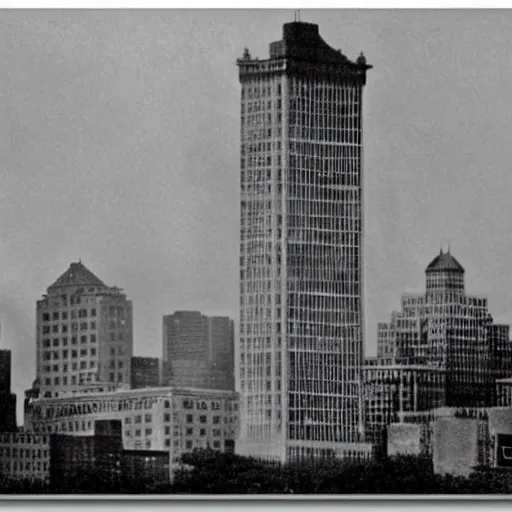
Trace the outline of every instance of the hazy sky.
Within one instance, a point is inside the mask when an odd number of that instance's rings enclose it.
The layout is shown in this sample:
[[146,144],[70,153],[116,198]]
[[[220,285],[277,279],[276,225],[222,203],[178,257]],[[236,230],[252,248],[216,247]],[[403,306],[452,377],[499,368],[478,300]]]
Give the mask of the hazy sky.
[[[247,45],[254,56],[268,57],[268,44],[281,38],[282,24],[293,20],[293,11],[266,10],[142,11],[4,11],[0,12],[0,133],[1,193],[0,308],[3,347],[13,350],[13,386],[21,408],[22,394],[35,377],[35,304],[47,287],[79,257],[105,284],[121,286],[134,304],[135,354],[161,356],[161,316],[180,308],[238,317],[239,159],[239,83],[235,61]],[[512,148],[512,11],[445,11],[301,10],[301,20],[320,24],[322,38],[354,60],[362,49],[374,68],[369,72],[364,105],[367,353],[374,354],[376,322],[386,321],[405,291],[423,291],[424,268],[445,243],[466,269],[467,291],[489,295],[491,312],[498,321],[512,322],[512,245],[509,239],[512,204],[510,200]]]

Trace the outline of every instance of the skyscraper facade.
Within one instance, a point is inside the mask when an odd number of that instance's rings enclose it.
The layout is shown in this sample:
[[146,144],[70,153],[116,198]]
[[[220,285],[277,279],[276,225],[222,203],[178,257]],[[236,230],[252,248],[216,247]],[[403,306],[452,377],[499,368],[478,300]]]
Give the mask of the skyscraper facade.
[[165,315],[163,319],[163,346],[164,366],[169,373],[167,381],[172,386],[212,389],[234,390],[234,321],[227,317],[214,316],[210,317],[202,314],[197,311],[177,311],[170,315]]
[[296,22],[283,25],[283,40],[270,44],[270,58],[263,60],[252,58],[247,48],[238,63],[241,86],[241,225],[240,260],[240,351],[238,367],[242,405],[241,438],[237,445],[239,453],[280,460],[321,455],[341,444],[360,440],[361,410],[361,367],[363,355],[363,300],[362,94],[369,66],[362,55],[354,62],[324,43],[315,24]]
[[37,370],[36,383],[41,397],[57,397],[70,392],[77,392],[98,384],[105,384],[113,388],[130,386],[130,364],[133,351],[132,305],[120,288],[107,286],[79,261],[71,264],[68,270],[57,279],[47,290],[47,294],[37,302],[36,323],[37,357]]

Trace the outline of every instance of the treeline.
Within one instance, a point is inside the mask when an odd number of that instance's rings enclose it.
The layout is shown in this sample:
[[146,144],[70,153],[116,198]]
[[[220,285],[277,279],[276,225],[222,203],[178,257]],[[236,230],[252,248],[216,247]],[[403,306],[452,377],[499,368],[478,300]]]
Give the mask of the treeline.
[[331,460],[313,464],[269,465],[255,459],[205,450],[186,454],[181,458],[185,468],[176,471],[172,484],[156,485],[151,481],[120,479],[114,482],[97,474],[84,473],[77,476],[70,482],[46,486],[38,482],[15,481],[0,477],[0,492],[4,494],[245,494],[460,494],[512,494],[512,471],[482,470],[476,471],[468,478],[437,475],[433,472],[431,461],[414,457],[399,457],[376,461],[352,462]]

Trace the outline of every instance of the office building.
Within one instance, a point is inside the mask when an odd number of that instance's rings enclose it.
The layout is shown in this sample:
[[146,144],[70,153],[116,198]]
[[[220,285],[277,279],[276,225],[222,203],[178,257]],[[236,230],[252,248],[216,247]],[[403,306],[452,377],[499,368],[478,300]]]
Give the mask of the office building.
[[270,44],[270,58],[254,59],[247,48],[238,63],[241,88],[241,234],[240,257],[240,355],[238,367],[242,405],[242,429],[239,449],[242,454],[283,461],[305,457],[329,455],[344,443],[358,442],[361,438],[361,373],[363,353],[363,272],[362,101],[368,66],[363,55],[353,62],[323,41],[315,24],[295,22],[283,25],[283,40]]
[[161,361],[159,358],[135,356],[131,358],[131,388],[135,389],[147,387],[158,387],[161,385],[162,377],[161,373],[162,369]]
[[182,454],[189,452],[196,448],[210,448],[220,451],[233,452],[239,428],[238,395],[232,391],[171,388],[144,388],[142,389],[126,390],[30,400],[25,411],[25,428],[32,432],[42,434],[57,434],[77,436],[90,436],[94,434],[94,422],[100,420],[119,420],[123,423],[122,442],[125,450],[162,451],[169,453],[171,464],[177,465]]
[[37,302],[37,372],[36,385],[41,397],[55,397],[80,390],[85,387],[104,384],[113,387],[129,388],[131,382],[130,375],[130,367],[133,348],[132,317],[132,305],[120,288],[107,286],[80,262],[70,264],[69,269],[56,280],[47,290],[47,294]]
[[378,359],[383,364],[408,365],[420,365],[445,371],[445,406],[471,406],[476,407],[491,406],[496,403],[495,379],[509,376],[512,368],[511,347],[508,337],[508,327],[494,324],[488,309],[487,298],[465,294],[464,267],[449,253],[441,252],[426,268],[426,293],[421,295],[403,295],[402,300],[402,311],[393,313],[389,324],[378,324]]
[[163,345],[164,363],[168,369],[167,381],[163,383],[174,386],[207,389],[215,389],[234,390],[234,321],[227,317],[207,316],[197,311],[178,311],[163,317]]
[[16,411],[16,395],[11,392],[11,350],[0,350],[0,428],[0,432],[14,432],[17,430]]

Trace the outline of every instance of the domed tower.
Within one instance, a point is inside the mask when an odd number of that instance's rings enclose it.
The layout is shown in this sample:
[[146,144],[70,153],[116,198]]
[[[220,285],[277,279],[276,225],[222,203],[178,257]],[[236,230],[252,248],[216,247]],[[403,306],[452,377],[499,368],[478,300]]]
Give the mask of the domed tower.
[[449,293],[464,294],[465,289],[464,282],[464,278],[465,270],[459,262],[451,255],[449,250],[445,254],[441,249],[440,253],[427,267],[425,271],[426,275],[426,288],[427,296],[440,293]]

